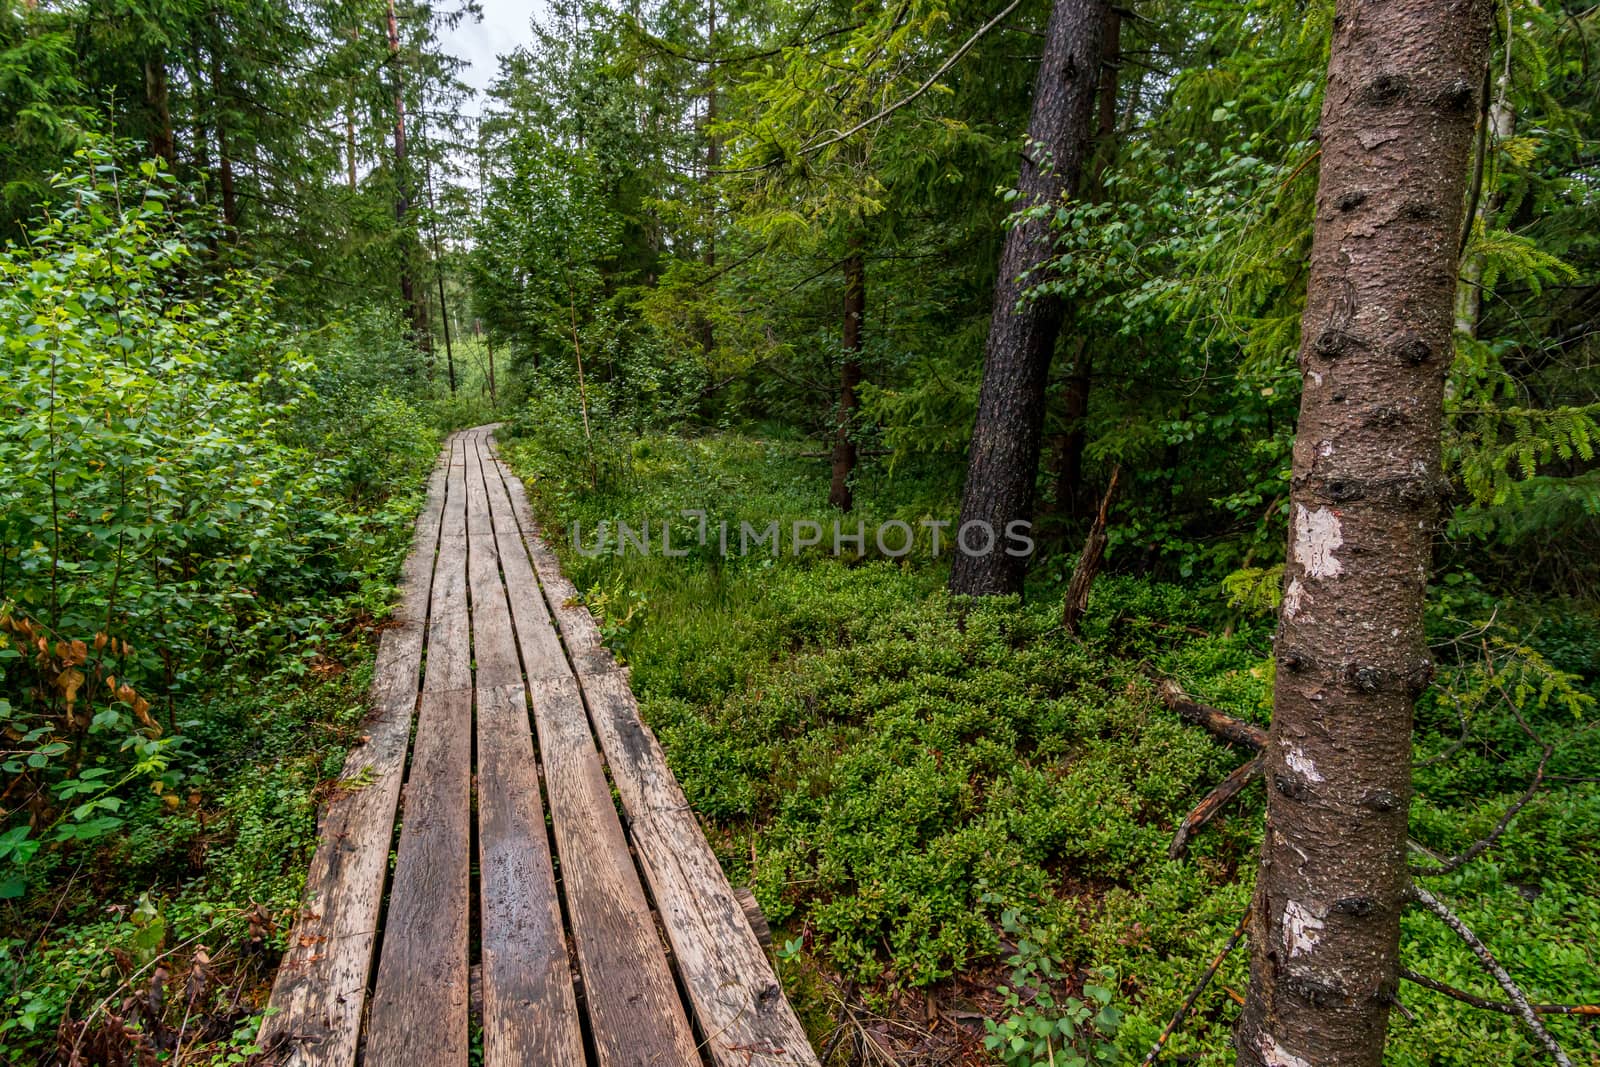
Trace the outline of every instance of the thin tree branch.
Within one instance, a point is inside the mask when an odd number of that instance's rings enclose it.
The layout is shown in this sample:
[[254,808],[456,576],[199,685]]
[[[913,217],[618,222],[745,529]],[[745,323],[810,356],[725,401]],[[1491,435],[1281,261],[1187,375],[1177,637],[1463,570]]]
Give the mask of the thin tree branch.
[[1488,835],[1475,842],[1462,852],[1446,859],[1435,866],[1412,866],[1409,872],[1415,876],[1436,876],[1451,873],[1482,854],[1495,844],[1508,828],[1515,816],[1530,802],[1542,783],[1548,762],[1554,750],[1554,745],[1545,744],[1533,779],[1526,791],[1509,807]]
[[826,140],[801,149],[801,155],[811,155],[831,145],[846,140],[858,132],[882,120],[901,108],[910,104],[924,94],[980,40],[1012,13],[1020,4],[1022,0],[1013,0],[1009,4],[965,41],[915,90],[900,100],[888,106],[844,132]]
[[1542,1023],[1526,996],[1485,945],[1458,915],[1421,885],[1412,885],[1412,898],[1437,915],[1468,947],[1501,987],[1514,1007],[1516,1015],[1546,1050],[1560,1067],[1573,1067],[1573,1063],[1561,1046]]
[[[1511,1016],[1520,1016],[1520,1011],[1515,1005],[1502,1001],[1489,1000],[1403,967],[1398,970],[1399,977],[1424,988],[1429,989],[1478,1009]],[[1600,1016],[1600,1004],[1529,1004],[1533,1011],[1542,1015],[1583,1016]]]
[[1183,1004],[1168,1022],[1142,1062],[1141,1067],[1148,1067],[1155,1063],[1172,1034],[1176,1032],[1182,1021],[1192,1009],[1200,996],[1210,983],[1223,962],[1244,936],[1247,928],[1251,909],[1247,908],[1235,928],[1231,936],[1206,969],[1199,982],[1190,993]]

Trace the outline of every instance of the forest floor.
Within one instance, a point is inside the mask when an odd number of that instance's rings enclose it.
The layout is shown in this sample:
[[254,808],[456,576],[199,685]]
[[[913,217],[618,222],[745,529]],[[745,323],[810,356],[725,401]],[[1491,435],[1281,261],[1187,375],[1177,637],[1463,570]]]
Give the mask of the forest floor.
[[[1062,633],[1058,607],[1071,557],[1044,558],[1025,600],[959,605],[942,592],[948,566],[916,552],[903,559],[720,553],[717,526],[832,519],[817,499],[827,475],[813,443],[772,436],[645,437],[597,445],[592,485],[568,441],[526,422],[506,453],[612,646],[628,658],[642,706],[734,882],[751,884],[777,931],[780,970],[820,1049],[855,1048],[860,1063],[951,1064],[992,1062],[982,1039],[996,1027],[1009,1036],[1064,1013],[1038,994],[1081,995],[1084,985],[1109,987],[1122,1017],[1116,1045],[1136,1063],[1234,929],[1249,897],[1263,798],[1255,784],[1176,861],[1166,855],[1175,824],[1245,756],[1181,721],[1158,700],[1154,678],[1171,677],[1208,702],[1261,724],[1269,721],[1271,618],[1234,611],[1215,584],[1168,584],[1113,572],[1100,579],[1081,640]],[[1588,775],[1600,762],[1593,737],[1580,735],[1549,768],[1567,779],[1536,796],[1491,858],[1432,884],[1482,931],[1540,1000],[1600,1001],[1600,903],[1585,889],[1600,872],[1600,789]],[[1525,786],[1536,761],[1512,727],[1420,772],[1415,832],[1445,853],[1483,833]],[[1393,1028],[1388,1063],[1440,1065],[1536,1062],[1540,1055],[1511,1021],[1409,985]],[[1232,954],[1167,1050],[1165,1062],[1232,1063],[1228,1035],[1246,979],[1244,952]],[[910,465],[861,471],[852,523],[938,516],[951,493]],[[1407,916],[1405,956],[1413,970],[1491,995],[1465,948],[1429,919]],[[689,556],[586,554],[572,547],[573,521],[591,551],[598,522],[671,520]],[[1542,647],[1595,690],[1596,620],[1571,617],[1540,632]],[[1600,1055],[1600,1027],[1567,1018],[1552,1024],[1582,1063]],[[1423,709],[1418,752],[1444,750],[1457,734],[1454,716]],[[712,532],[703,550],[686,509],[705,509]]]
[[[1125,573],[1115,546],[1079,640],[1061,633],[1057,606],[1071,558],[1045,555],[1025,599],[961,606],[942,593],[947,566],[915,554],[900,561],[804,555],[584,556],[569,545],[570,522],[675,520],[674,544],[693,544],[691,507],[732,523],[831,519],[820,499],[827,477],[815,443],[768,433],[597,440],[593,486],[578,446],[533,413],[501,433],[565,568],[633,671],[635,691],[733,883],[751,885],[775,928],[779,972],[818,1049],[898,1065],[986,1063],[989,1028],[1013,1036],[1063,1013],[1041,996],[1105,986],[1121,1019],[1116,1045],[1136,1063],[1234,928],[1248,898],[1262,802],[1258,785],[1198,836],[1184,860],[1166,857],[1175,822],[1244,757],[1167,711],[1152,679],[1169,675],[1201,699],[1261,724],[1268,720],[1271,620],[1232,609],[1213,582],[1168,584]],[[0,939],[0,1051],[15,1064],[51,1063],[59,1041],[109,1063],[141,1026],[190,1063],[244,1062],[316,839],[316,808],[360,731],[378,603],[402,556],[403,536],[362,562],[369,592],[343,606],[270,674],[226,674],[178,711],[204,772],[177,809],[143,814],[116,839],[62,854],[47,875],[55,889]],[[1564,742],[1540,792],[1491,855],[1429,885],[1469,920],[1538,1001],[1600,1002],[1600,785],[1600,730]],[[1419,771],[1413,834],[1445,853],[1485,833],[1529,781],[1537,759],[1513,724],[1483,711],[1462,749],[1454,714],[1428,703],[1419,712],[1419,755],[1449,754]],[[1407,985],[1387,1062],[1438,1067],[1539,1063],[1539,1054],[1510,1020]],[[1230,1064],[1228,1034],[1245,981],[1243,952],[1233,953],[1169,1047],[1165,1062]],[[910,463],[861,470],[857,512],[864,523],[942,515],[952,488]],[[1600,622],[1549,604],[1525,640],[1599,693]],[[1407,966],[1482,995],[1495,994],[1461,944],[1427,916],[1407,916]],[[1589,1020],[1549,1021],[1578,1062],[1600,1062],[1600,1030]],[[1457,597],[1431,623],[1443,646],[1494,608]],[[391,499],[380,520],[402,527],[421,495]],[[1534,714],[1541,729],[1572,727],[1573,716],[1554,704]]]

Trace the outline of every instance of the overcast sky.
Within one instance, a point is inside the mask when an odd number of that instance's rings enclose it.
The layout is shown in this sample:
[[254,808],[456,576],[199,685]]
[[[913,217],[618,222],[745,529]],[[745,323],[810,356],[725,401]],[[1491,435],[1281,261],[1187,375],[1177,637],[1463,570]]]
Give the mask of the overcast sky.
[[530,24],[535,13],[542,11],[544,4],[539,0],[479,0],[484,15],[480,22],[465,18],[455,30],[442,35],[442,44],[447,49],[472,64],[460,73],[461,80],[479,91],[479,97],[463,107],[463,114],[477,115],[482,108],[482,93],[498,73],[497,56],[511,51],[531,40]]

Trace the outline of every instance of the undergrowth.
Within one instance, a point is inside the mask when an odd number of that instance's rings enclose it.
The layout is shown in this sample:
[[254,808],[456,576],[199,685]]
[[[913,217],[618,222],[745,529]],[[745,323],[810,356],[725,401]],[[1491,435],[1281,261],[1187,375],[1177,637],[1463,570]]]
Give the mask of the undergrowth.
[[[1115,1044],[1136,1063],[1237,924],[1249,899],[1263,800],[1256,783],[1176,861],[1166,855],[1176,820],[1249,754],[1231,751],[1160,704],[1151,678],[1165,675],[1230,712],[1265,724],[1271,715],[1270,605],[1240,608],[1222,588],[1182,587],[1112,572],[1097,583],[1081,641],[1061,633],[1058,602],[1065,562],[1042,560],[1026,601],[953,602],[942,590],[946,567],[920,551],[901,561],[817,553],[722,557],[713,534],[702,548],[683,509],[705,509],[709,523],[834,518],[823,506],[825,471],[806,442],[755,434],[603,436],[594,469],[581,461],[590,449],[557,398],[527,405],[510,455],[570,573],[630,663],[642,706],[733,882],[750,884],[779,933],[781,974],[820,1045],[843,1020],[894,1012],[917,990],[915,1018],[897,1017],[893,1033],[924,1027],[921,995],[950,1012],[984,1013],[1007,1044],[1042,1027],[1040,993],[1068,1005],[1101,970],[1114,975]],[[1521,706],[1558,750],[1548,785],[1490,856],[1431,884],[1485,934],[1536,1000],[1595,1001],[1599,916],[1594,900],[1600,796],[1591,780],[1595,733],[1559,693]],[[1483,691],[1472,717],[1470,742],[1420,774],[1415,833],[1444,854],[1468,844],[1525,788],[1537,759],[1507,705]],[[1387,1055],[1393,1064],[1534,1063],[1540,1055],[1512,1021],[1406,985]],[[1419,710],[1419,760],[1449,748],[1461,728],[1451,710],[1491,669],[1524,670],[1541,655],[1532,646],[1487,662],[1477,653],[1491,631],[1458,637],[1485,605],[1440,597],[1430,624],[1444,654],[1440,688]],[[1246,979],[1244,951],[1233,953],[1164,1054],[1214,1066],[1233,1062],[1228,1035]],[[1414,969],[1499,999],[1462,946],[1428,916],[1407,915],[1405,957]],[[863,476],[851,522],[936,513],[939,489],[911,469]],[[1541,643],[1573,694],[1595,691],[1593,618],[1573,614]],[[598,523],[668,518],[688,556],[592,554]],[[1017,916],[1026,916],[1026,959],[1059,971],[1059,980],[1033,980],[1026,1011],[996,993],[1018,957]],[[1560,1018],[1550,1023],[1572,1050],[1600,1054],[1593,1027]],[[570,542],[577,521],[587,551]]]

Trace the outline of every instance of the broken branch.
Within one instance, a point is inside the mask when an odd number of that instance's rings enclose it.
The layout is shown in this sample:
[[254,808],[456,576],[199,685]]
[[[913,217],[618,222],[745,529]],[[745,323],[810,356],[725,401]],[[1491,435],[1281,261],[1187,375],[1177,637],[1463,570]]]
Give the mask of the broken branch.
[[1166,679],[1159,683],[1159,692],[1164,703],[1186,721],[1203,728],[1226,741],[1260,751],[1265,747],[1269,735],[1266,729],[1230,715],[1218,709],[1195,702],[1174,680]]
[[1180,858],[1186,853],[1188,843],[1193,834],[1205,825],[1251,781],[1261,773],[1265,758],[1259,754],[1233,771],[1187,814],[1180,824],[1169,847],[1169,858],[1175,859]]
[[1210,983],[1223,962],[1243,937],[1247,928],[1251,909],[1247,908],[1229,939],[1207,967],[1199,982],[1190,993],[1183,1004],[1168,1022],[1142,1062],[1141,1067],[1148,1067],[1156,1061],[1165,1045],[1194,1006],[1200,996]]

